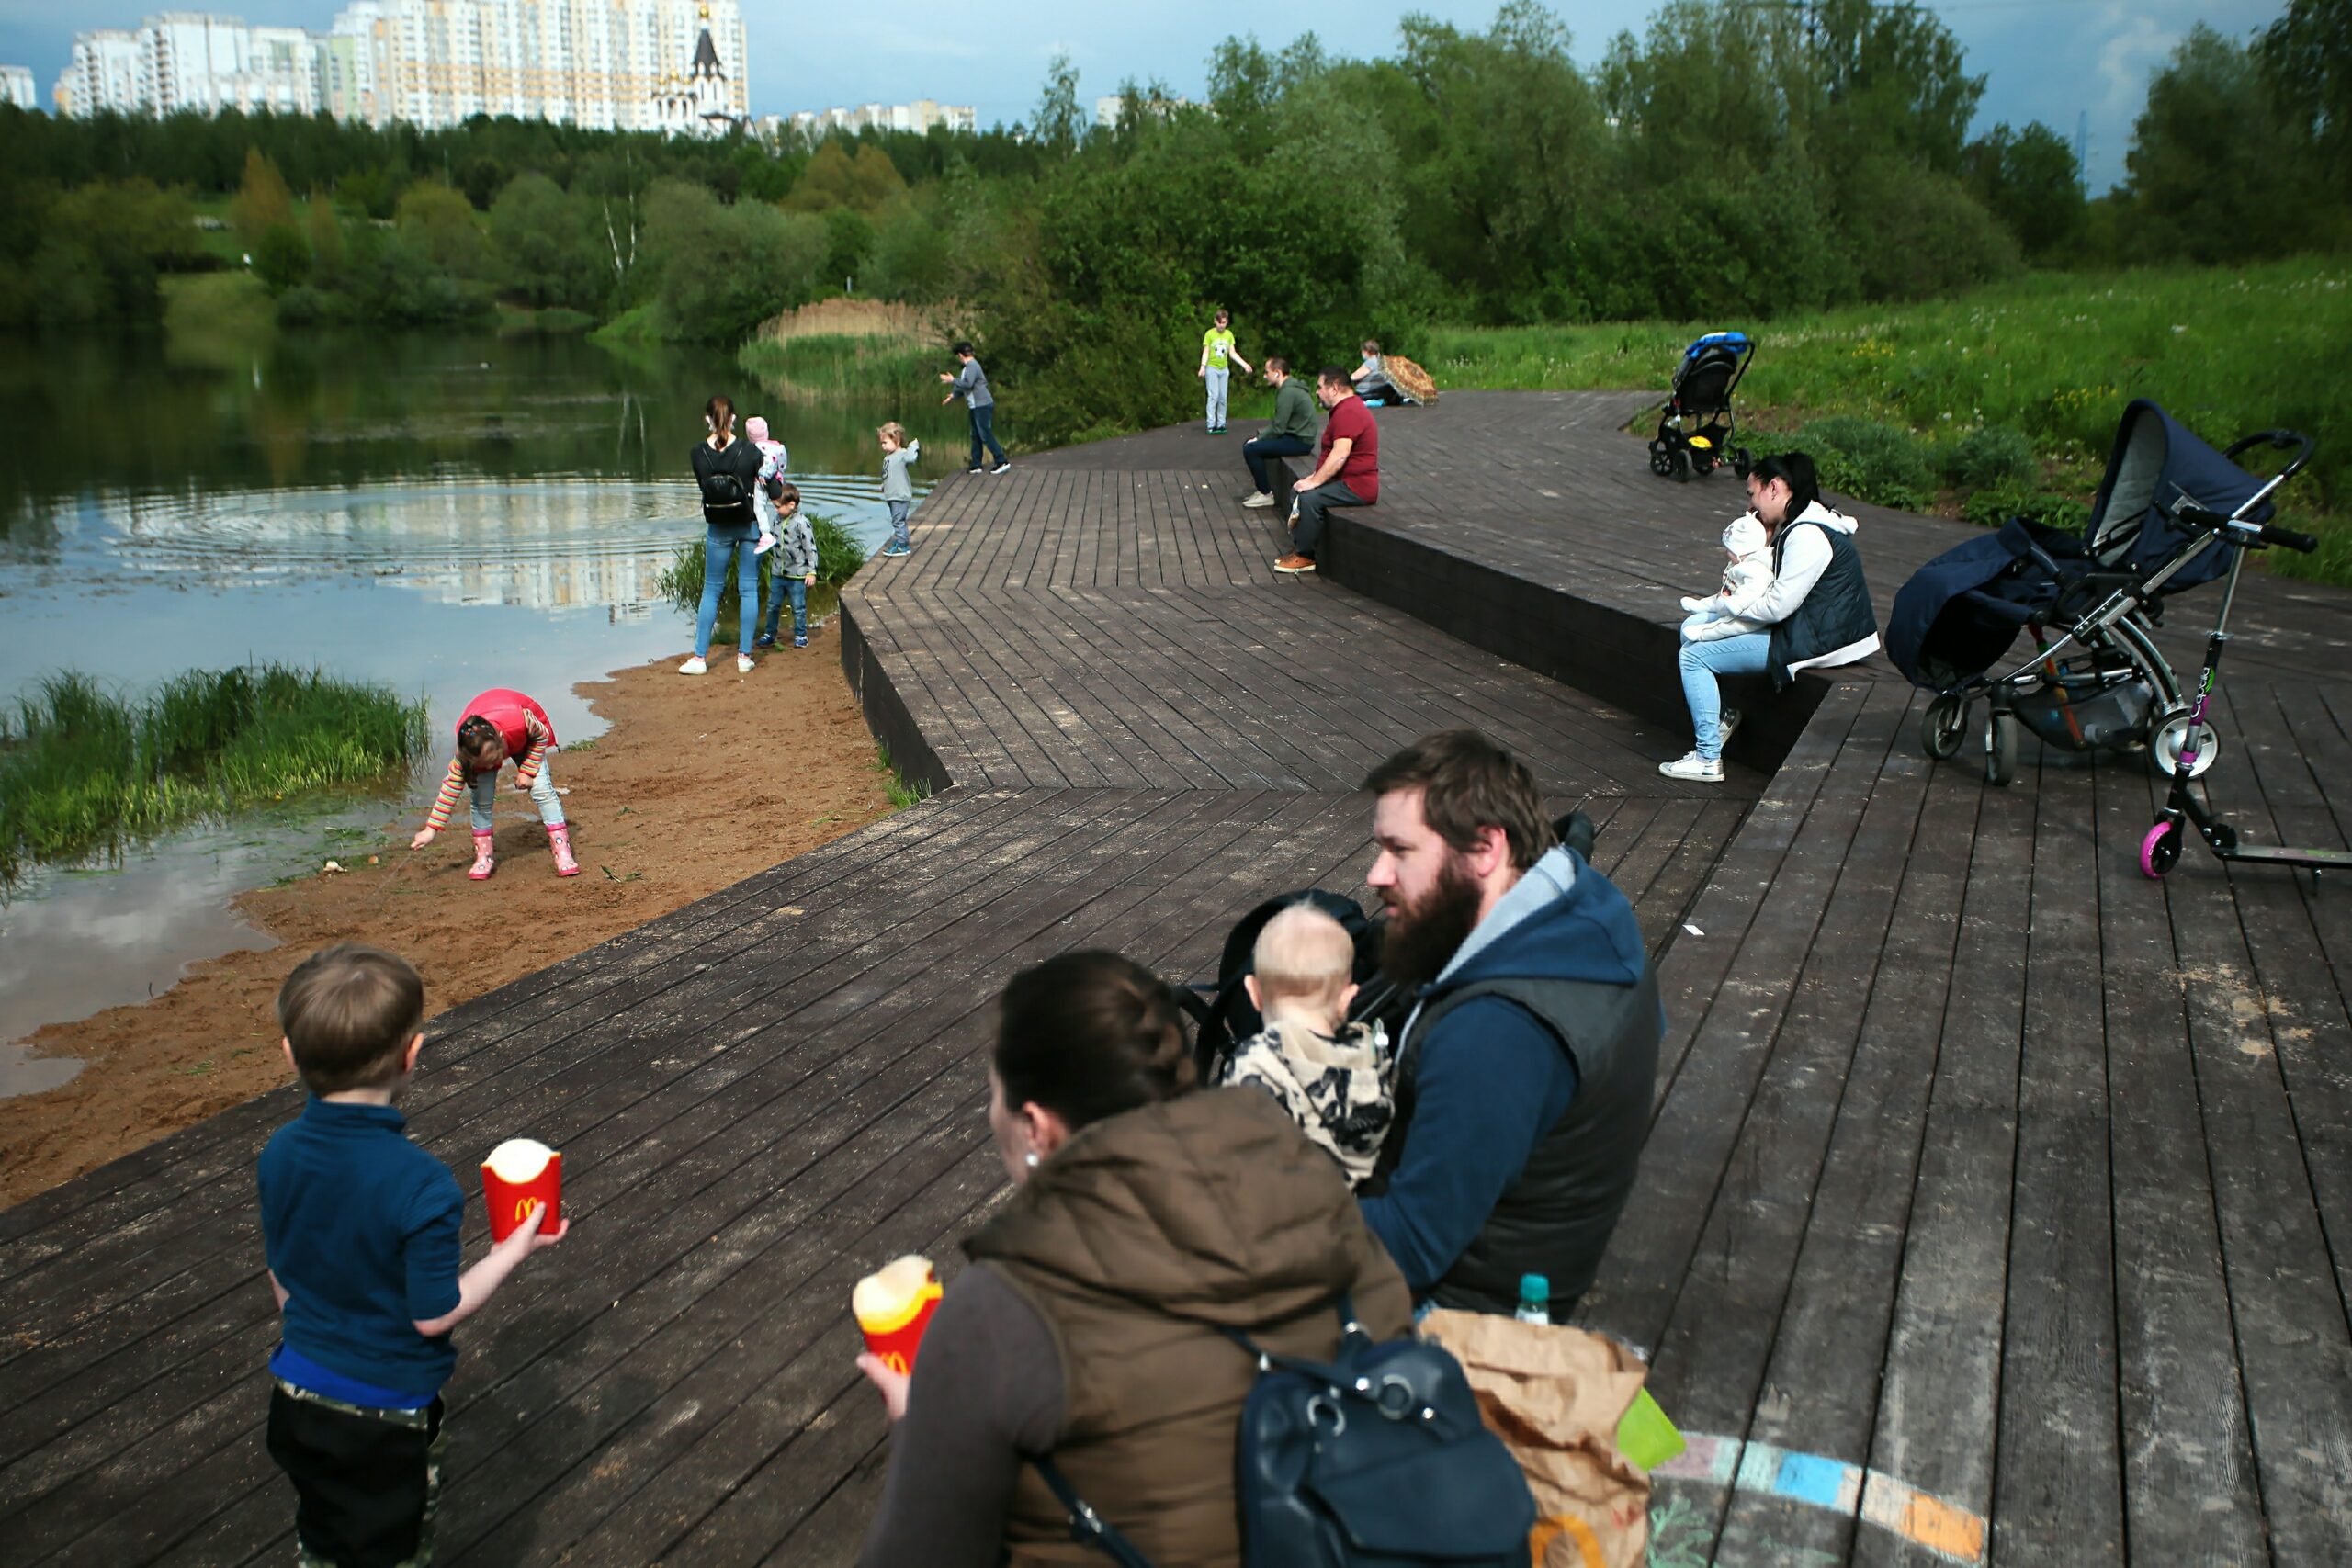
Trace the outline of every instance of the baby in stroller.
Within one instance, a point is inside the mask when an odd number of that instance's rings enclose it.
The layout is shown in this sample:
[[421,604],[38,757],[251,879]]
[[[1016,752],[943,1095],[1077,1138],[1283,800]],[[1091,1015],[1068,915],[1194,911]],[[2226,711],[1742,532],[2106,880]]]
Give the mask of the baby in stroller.
[[1682,637],[1689,642],[1711,641],[1769,629],[1769,623],[1750,618],[1773,583],[1774,574],[1762,525],[1751,512],[1735,520],[1724,528],[1721,540],[1729,558],[1718,593],[1703,599],[1684,596],[1679,603],[1688,615],[1681,627]]

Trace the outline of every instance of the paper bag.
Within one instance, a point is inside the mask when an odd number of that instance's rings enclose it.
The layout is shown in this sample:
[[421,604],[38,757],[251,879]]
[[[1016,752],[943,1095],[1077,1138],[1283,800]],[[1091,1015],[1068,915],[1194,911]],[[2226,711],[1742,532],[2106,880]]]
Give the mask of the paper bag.
[[1646,1552],[1649,1482],[1617,1449],[1616,1430],[1642,1387],[1647,1368],[1628,1348],[1604,1337],[1566,1325],[1532,1325],[1492,1314],[1439,1309],[1419,1324],[1420,1337],[1439,1342],[1461,1362],[1487,1422],[1518,1458],[1535,1498],[1539,1517],[1530,1543],[1533,1568],[1641,1568]]

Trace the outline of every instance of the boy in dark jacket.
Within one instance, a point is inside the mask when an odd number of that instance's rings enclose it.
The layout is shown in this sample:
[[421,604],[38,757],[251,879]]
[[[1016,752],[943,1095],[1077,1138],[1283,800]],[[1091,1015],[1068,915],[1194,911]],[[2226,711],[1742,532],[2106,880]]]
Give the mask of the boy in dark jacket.
[[281,1312],[283,1340],[273,1355],[267,1450],[297,1488],[297,1550],[303,1564],[356,1568],[429,1563],[444,1438],[441,1387],[456,1365],[450,1330],[481,1306],[527,1253],[561,1239],[569,1222],[543,1236],[540,1210],[461,1276],[462,1194],[447,1168],[408,1139],[397,1101],[423,1048],[424,988],[415,969],[391,953],[345,942],[312,954],[289,975],[277,999],[285,1052],[312,1094],[301,1116],[275,1134],[258,1161],[258,1183],[267,1272]]

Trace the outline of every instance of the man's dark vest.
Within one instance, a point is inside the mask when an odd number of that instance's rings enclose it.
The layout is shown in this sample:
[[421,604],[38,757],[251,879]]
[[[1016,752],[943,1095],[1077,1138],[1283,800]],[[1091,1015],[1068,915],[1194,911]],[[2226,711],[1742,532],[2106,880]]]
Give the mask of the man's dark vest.
[[1774,570],[1777,576],[1788,541],[1799,525],[1819,528],[1831,547],[1831,561],[1797,608],[1770,629],[1770,672],[1775,690],[1792,684],[1792,665],[1843,649],[1876,634],[1878,627],[1858,551],[1851,535],[1815,521],[1794,524],[1781,531],[1773,547]]
[[[1397,1069],[1396,1112],[1372,1189],[1381,1190],[1401,1155],[1414,1107],[1419,1055],[1448,1014],[1476,998],[1500,996],[1543,1022],[1575,1062],[1580,1082],[1568,1109],[1537,1146],[1477,1235],[1429,1294],[1436,1305],[1497,1313],[1514,1310],[1522,1274],[1545,1275],[1556,1321],[1589,1286],[1632,1188],[1648,1125],[1663,1023],[1655,972],[1645,958],[1641,979],[1631,985],[1538,978],[1498,978],[1447,991],[1425,1006],[1407,1034]],[[1462,1050],[1467,1042],[1454,1039],[1447,1048]]]

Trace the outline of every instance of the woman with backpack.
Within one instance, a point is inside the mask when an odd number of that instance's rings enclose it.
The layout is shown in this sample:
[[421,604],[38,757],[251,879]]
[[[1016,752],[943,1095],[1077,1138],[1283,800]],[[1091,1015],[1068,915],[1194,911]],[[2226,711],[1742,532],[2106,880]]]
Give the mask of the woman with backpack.
[[697,617],[694,655],[678,668],[682,675],[705,674],[721,588],[731,562],[737,580],[740,646],[737,662],[738,672],[748,673],[753,667],[751,652],[759,612],[754,495],[764,457],[759,447],[734,432],[735,412],[729,398],[717,394],[706,405],[707,436],[695,448],[690,461],[698,485],[707,530],[704,581]]
[[1377,1341],[1406,1334],[1411,1312],[1404,1280],[1363,1224],[1339,1169],[1271,1096],[1255,1088],[1196,1089],[1195,1066],[1174,994],[1133,961],[1101,951],[1063,954],[1016,975],[1002,993],[989,1072],[991,1132],[1017,1191],[965,1245],[972,1263],[952,1283],[925,1332],[911,1380],[867,1355],[859,1365],[881,1391],[894,1425],[888,1480],[861,1559],[873,1568],[1021,1562],[1069,1552],[1070,1513],[1027,1455],[1042,1456],[1069,1490],[1159,1568],[1239,1563],[1236,1441],[1260,1364],[1224,1331],[1244,1334],[1269,1352],[1327,1359],[1340,1347],[1340,1301]]

